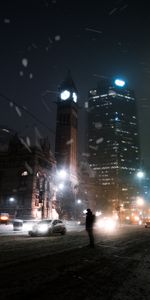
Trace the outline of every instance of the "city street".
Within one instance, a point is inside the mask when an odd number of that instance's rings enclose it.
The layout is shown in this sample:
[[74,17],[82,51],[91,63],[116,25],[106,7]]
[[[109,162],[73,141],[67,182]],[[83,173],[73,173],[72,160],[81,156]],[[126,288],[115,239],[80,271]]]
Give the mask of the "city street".
[[26,299],[30,297],[33,299],[105,299],[121,300],[134,299],[140,300],[149,299],[150,289],[150,229],[145,229],[144,226],[122,226],[113,232],[101,231],[96,230],[95,235],[96,245],[94,249],[88,248],[88,238],[84,229],[76,231],[75,229],[68,231],[65,236],[36,237],[31,239],[26,233],[8,234],[4,234],[0,236],[0,247],[1,251],[0,260],[0,271],[1,275],[0,288],[1,299]]

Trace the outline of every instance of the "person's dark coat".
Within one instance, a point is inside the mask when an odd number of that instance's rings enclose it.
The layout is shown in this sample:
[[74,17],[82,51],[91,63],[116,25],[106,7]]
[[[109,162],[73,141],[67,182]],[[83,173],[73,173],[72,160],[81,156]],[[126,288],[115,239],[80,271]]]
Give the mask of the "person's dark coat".
[[94,223],[95,219],[95,215],[93,215],[92,211],[89,209],[87,209],[86,218],[86,230],[89,230],[93,228]]
[[95,219],[95,216],[90,209],[87,209],[86,218],[86,222],[85,227],[89,237],[89,242],[90,242],[89,246],[92,248],[94,248],[94,242],[93,227]]

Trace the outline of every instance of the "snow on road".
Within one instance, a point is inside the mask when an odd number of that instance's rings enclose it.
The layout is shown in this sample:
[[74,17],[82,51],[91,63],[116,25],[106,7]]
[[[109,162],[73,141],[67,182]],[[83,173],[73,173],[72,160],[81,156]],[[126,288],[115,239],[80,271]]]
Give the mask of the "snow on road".
[[10,297],[13,299],[26,299],[30,297],[33,299],[82,299],[129,300],[148,300],[150,293],[150,278],[149,274],[150,266],[150,231],[142,227],[127,226],[119,228],[117,232],[113,233],[95,233],[96,239],[96,246],[94,250],[87,247],[88,239],[85,231],[76,232],[71,230],[66,236],[59,236],[31,238],[26,235],[6,236],[0,236],[0,243],[1,255],[0,258],[0,270],[1,274],[0,291],[1,299],[7,299]]

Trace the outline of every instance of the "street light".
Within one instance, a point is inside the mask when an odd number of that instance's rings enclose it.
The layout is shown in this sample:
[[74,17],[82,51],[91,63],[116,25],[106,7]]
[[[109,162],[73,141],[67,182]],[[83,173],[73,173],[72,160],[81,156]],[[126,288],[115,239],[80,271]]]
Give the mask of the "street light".
[[103,214],[102,213],[101,211],[100,211],[96,211],[95,214],[97,217]]
[[144,178],[145,175],[143,171],[141,170],[137,172],[137,177],[140,179]]
[[10,210],[14,210],[13,211],[14,218],[17,216],[19,207],[17,199],[12,196],[8,198],[9,203],[11,203],[10,206]]
[[64,179],[62,180],[66,179],[67,175],[67,171],[64,169],[60,170],[57,172],[57,174],[59,179]]
[[64,187],[64,183],[60,183],[58,186],[59,191],[60,190],[63,190],[65,186]]
[[15,198],[14,197],[10,197],[9,200],[11,202],[15,202]]
[[80,200],[79,198],[77,201],[78,204],[81,204],[82,202],[81,198]]
[[141,197],[137,197],[137,205],[139,206],[143,206],[144,204],[144,199]]
[[136,193],[140,196],[144,195],[143,194],[143,186],[142,186],[144,178],[145,178],[145,172],[144,174],[143,170],[138,170],[138,173],[137,171],[136,176],[138,180],[138,193]]

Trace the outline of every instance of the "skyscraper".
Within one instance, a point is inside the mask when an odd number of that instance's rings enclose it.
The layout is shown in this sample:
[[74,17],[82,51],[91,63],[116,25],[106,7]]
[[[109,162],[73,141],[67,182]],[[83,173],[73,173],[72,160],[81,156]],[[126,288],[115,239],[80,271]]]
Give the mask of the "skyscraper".
[[124,80],[117,79],[112,83],[108,80],[101,80],[97,88],[90,90],[88,96],[87,110],[88,118],[88,141],[89,163],[91,168],[95,173],[95,181],[97,186],[98,198],[98,206],[107,209],[116,209],[123,205],[125,207],[129,207],[132,201],[135,199],[137,191],[137,185],[136,174],[140,167],[140,155],[139,138],[137,114],[137,108],[136,99],[133,91],[128,88]]

